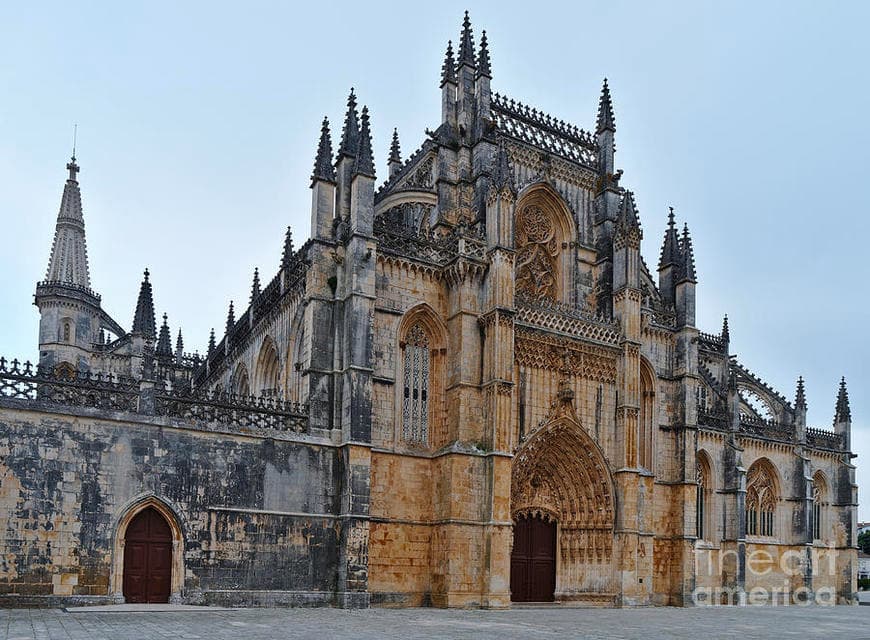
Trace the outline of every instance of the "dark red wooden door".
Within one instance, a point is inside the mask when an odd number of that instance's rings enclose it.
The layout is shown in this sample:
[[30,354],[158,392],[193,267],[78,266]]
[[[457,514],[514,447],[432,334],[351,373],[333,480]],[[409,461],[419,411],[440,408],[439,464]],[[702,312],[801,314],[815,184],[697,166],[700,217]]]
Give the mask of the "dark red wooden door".
[[123,591],[126,603],[167,603],[170,595],[172,547],[172,537],[169,525],[160,513],[150,506],[135,516],[128,526],[125,538]]
[[521,516],[514,527],[514,542],[511,560],[511,599],[516,602],[546,602],[554,600],[555,576],[556,524],[536,516],[527,518]]

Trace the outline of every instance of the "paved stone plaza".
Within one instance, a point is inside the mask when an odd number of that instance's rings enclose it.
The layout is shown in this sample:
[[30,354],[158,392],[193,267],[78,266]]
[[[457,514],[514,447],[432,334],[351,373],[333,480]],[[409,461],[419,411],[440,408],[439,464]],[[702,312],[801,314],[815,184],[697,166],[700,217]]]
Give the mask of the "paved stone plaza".
[[594,609],[568,608],[533,608],[502,611],[422,609],[387,610],[289,609],[201,609],[164,607],[144,612],[141,605],[138,610],[89,611],[82,609],[0,610],[0,640],[85,640],[114,640],[154,638],[229,639],[317,638],[323,640],[337,638],[410,640],[416,638],[566,638],[651,639],[678,638],[737,639],[741,640],[796,637],[809,638],[870,638],[870,607],[799,607]]

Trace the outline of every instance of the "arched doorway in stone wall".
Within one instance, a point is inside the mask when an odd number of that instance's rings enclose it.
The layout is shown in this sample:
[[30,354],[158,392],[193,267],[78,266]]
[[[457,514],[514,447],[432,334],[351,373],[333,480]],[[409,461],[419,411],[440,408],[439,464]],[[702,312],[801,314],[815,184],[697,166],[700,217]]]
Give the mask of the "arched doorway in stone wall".
[[138,513],[130,522],[125,533],[124,548],[124,565],[123,594],[126,603],[168,603],[171,589],[172,559],[172,531],[166,519],[153,507],[149,506]]
[[539,593],[530,594],[528,584],[521,581],[524,573],[537,562],[538,580],[544,581],[543,569],[550,544],[546,528],[552,532],[554,579],[550,600],[575,601],[610,599],[616,591],[613,569],[614,521],[615,516],[614,491],[611,474],[602,451],[581,425],[574,418],[560,417],[542,426],[528,437],[515,455],[512,474],[511,510],[514,520],[514,548],[518,553],[512,554],[511,577],[512,600],[521,601],[531,595],[541,597]]
[[556,571],[556,541],[557,529],[555,520],[547,514],[539,512],[517,513],[514,518],[514,537],[511,558],[511,599],[515,602],[548,602],[554,599]]

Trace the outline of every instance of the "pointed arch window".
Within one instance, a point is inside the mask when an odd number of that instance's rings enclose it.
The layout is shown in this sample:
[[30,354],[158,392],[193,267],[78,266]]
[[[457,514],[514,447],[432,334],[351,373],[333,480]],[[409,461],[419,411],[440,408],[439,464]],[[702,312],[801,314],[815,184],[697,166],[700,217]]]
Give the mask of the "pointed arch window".
[[408,442],[426,444],[429,438],[429,398],[431,359],[431,349],[429,336],[419,322],[414,324],[406,334],[403,357],[402,423],[402,439]]
[[63,322],[63,342],[69,343],[71,340],[71,328],[69,320]]
[[813,540],[821,540],[823,536],[825,521],[825,514],[827,503],[827,484],[822,473],[819,472],[814,475],[811,486],[812,491],[811,531]]
[[700,540],[704,539],[706,531],[704,526],[707,509],[705,491],[705,476],[703,466],[699,459],[696,464],[696,480],[697,484],[696,497],[696,537]]
[[766,465],[754,464],[748,473],[746,500],[746,530],[748,535],[765,536],[770,537],[774,535],[775,526],[775,517],[777,501],[776,486],[771,472]]

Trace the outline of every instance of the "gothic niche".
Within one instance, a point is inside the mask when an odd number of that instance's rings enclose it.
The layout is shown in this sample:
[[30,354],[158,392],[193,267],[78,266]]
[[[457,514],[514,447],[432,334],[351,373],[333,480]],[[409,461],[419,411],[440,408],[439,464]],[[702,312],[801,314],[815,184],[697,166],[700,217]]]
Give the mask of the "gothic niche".
[[559,253],[559,244],[556,234],[556,226],[551,216],[536,204],[529,204],[519,211],[516,221],[516,242],[517,246],[516,265],[516,286],[517,292],[532,300],[556,300],[558,295],[557,276],[557,260]]

